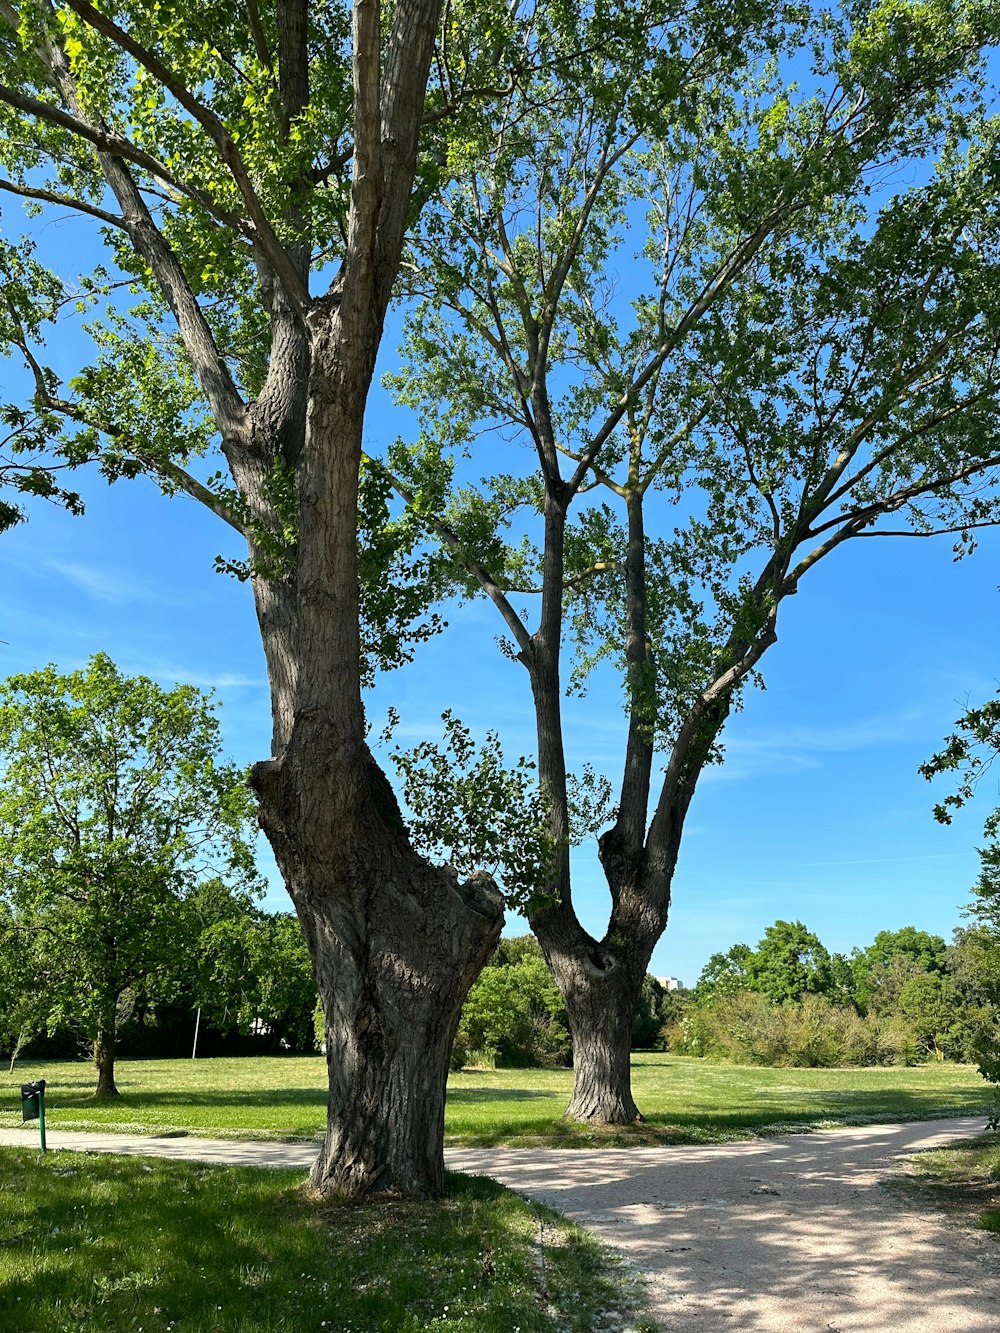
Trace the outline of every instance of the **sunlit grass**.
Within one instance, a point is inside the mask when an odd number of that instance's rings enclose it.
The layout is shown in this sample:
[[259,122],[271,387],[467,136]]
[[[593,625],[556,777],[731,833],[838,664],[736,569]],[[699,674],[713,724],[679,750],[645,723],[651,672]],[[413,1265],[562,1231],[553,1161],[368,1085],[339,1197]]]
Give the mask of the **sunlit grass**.
[[[711,1064],[669,1054],[635,1053],[632,1084],[646,1123],[621,1129],[597,1130],[563,1121],[572,1075],[566,1070],[463,1071],[450,1079],[446,1126],[448,1141],[461,1146],[521,1145],[608,1146],[658,1142],[711,1141],[779,1130],[984,1113],[992,1104],[992,1091],[973,1067],[940,1063],[912,1068],[838,1069],[769,1069]],[[94,1103],[92,1067],[80,1061],[25,1065],[0,1076],[0,1127],[20,1123],[19,1083],[46,1077],[48,1118],[52,1128],[195,1134],[238,1138],[311,1139],[320,1133],[325,1121],[326,1060],[318,1057],[121,1061],[116,1078],[123,1097],[113,1103]]]
[[19,1106],[19,1084],[41,1078],[47,1079],[46,1102],[48,1121],[52,1128],[103,1130],[158,1134],[176,1132],[217,1136],[289,1139],[314,1137],[325,1123],[326,1066],[323,1057],[305,1057],[122,1061],[116,1064],[116,1082],[122,1096],[112,1101],[93,1101],[95,1078],[92,1066],[85,1062],[53,1062],[19,1065],[13,1073],[0,1075],[0,1126],[20,1121]]
[[210,1166],[175,1161],[0,1149],[0,1329],[28,1333],[267,1333],[278,1330],[341,1333],[459,1333],[588,1333],[631,1316],[641,1292],[616,1261],[582,1230],[486,1179],[450,1175],[448,1197],[437,1203],[381,1202],[360,1207],[325,1207],[304,1195],[301,1172]]
[[938,1205],[975,1222],[981,1229],[1000,1233],[1000,1136],[994,1134],[919,1153],[910,1158],[907,1163],[909,1174]]
[[981,1113],[991,1105],[991,1091],[974,1067],[939,1063],[912,1068],[832,1069],[773,1069],[712,1064],[689,1057],[637,1052],[633,1058],[633,1091],[646,1123],[625,1129],[595,1130],[560,1120],[570,1093],[571,1074],[560,1071],[504,1071],[455,1074],[449,1084],[447,1129],[452,1141],[469,1146],[514,1143],[563,1143],[567,1146],[625,1146],[631,1143],[714,1141],[757,1133],[840,1124],[895,1121]]

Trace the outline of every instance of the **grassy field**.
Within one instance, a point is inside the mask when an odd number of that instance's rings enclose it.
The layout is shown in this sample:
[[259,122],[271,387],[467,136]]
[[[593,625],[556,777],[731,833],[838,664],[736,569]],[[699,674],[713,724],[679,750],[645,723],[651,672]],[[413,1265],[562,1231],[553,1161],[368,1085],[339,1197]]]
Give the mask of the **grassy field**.
[[323,1208],[303,1194],[300,1172],[113,1157],[0,1149],[0,1329],[7,1333],[273,1333],[418,1333],[594,1333],[594,1329],[655,1328],[635,1319],[642,1288],[587,1233],[486,1179],[452,1176],[446,1200],[433,1204],[389,1202],[357,1207]]
[[[515,1070],[488,1072],[463,1071],[450,1080],[446,1124],[447,1141],[457,1146],[540,1145],[588,1146],[637,1143],[711,1141],[790,1129],[980,1113],[990,1106],[993,1092],[973,1067],[941,1064],[908,1068],[841,1069],[768,1069],[709,1064],[693,1058],[638,1052],[633,1061],[633,1087],[647,1124],[610,1131],[596,1131],[562,1121],[572,1079],[569,1071]],[[325,1116],[325,1062],[322,1057],[120,1062],[117,1079],[123,1097],[113,1104],[92,1101],[93,1071],[86,1063],[26,1064],[0,1078],[0,1127],[20,1123],[19,1083],[44,1077],[48,1082],[46,1101],[50,1127],[257,1138],[312,1138],[321,1132]]]

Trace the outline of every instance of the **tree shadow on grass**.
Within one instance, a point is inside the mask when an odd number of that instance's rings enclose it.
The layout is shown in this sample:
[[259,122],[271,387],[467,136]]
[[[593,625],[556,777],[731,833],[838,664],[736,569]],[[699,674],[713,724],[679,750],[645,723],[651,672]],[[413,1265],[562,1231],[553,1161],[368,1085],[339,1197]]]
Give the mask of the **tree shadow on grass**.
[[6,1150],[0,1153],[0,1329],[27,1333],[136,1333],[166,1333],[173,1328],[215,1333],[269,1333],[289,1329],[395,1333],[444,1324],[494,1333],[520,1328],[535,1333],[555,1325],[578,1331],[594,1327],[588,1303],[577,1298],[596,1289],[619,1290],[605,1261],[596,1262],[592,1242],[569,1235],[558,1245],[549,1244],[544,1275],[557,1306],[555,1321],[541,1311],[539,1276],[534,1266],[535,1232],[545,1213],[487,1179],[450,1175],[444,1201],[372,1200],[363,1206],[321,1204],[302,1191],[303,1171],[210,1166],[149,1158],[98,1157],[54,1152],[40,1163],[36,1154]]
[[793,1105],[789,1107],[787,1095],[770,1094],[765,1088],[730,1111],[697,1105],[648,1115],[648,1123],[696,1128],[711,1126],[723,1129],[786,1127],[805,1122],[849,1123],[911,1121],[985,1113],[990,1103],[989,1089],[950,1093],[943,1098],[940,1090],[914,1091],[856,1091],[845,1094],[842,1090],[809,1092],[791,1097]]
[[236,1106],[245,1107],[280,1107],[286,1105],[325,1108],[327,1101],[326,1088],[296,1088],[202,1091],[187,1088],[132,1091],[126,1083],[119,1083],[120,1098],[109,1101],[95,1101],[93,1094],[74,1085],[61,1087],[55,1082],[46,1087],[46,1110],[93,1108],[99,1106],[114,1111],[118,1108],[143,1108],[183,1106],[192,1108]]
[[486,1103],[495,1101],[566,1100],[562,1091],[481,1087],[465,1088],[448,1088],[447,1101],[457,1103]]

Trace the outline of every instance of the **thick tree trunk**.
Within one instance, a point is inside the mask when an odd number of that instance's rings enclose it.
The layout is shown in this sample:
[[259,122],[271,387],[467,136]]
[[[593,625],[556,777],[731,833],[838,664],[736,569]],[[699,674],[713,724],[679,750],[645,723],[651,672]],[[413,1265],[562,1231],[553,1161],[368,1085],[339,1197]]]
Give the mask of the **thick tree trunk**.
[[670,886],[676,859],[676,843],[667,857],[631,854],[616,827],[601,836],[599,849],[613,904],[608,930],[602,942],[592,939],[581,926],[568,904],[537,916],[532,923],[565,1003],[573,1042],[574,1086],[565,1117],[591,1123],[618,1125],[643,1119],[631,1093],[631,1035],[652,950],[665,929],[670,900]]
[[[357,983],[346,998],[338,985],[321,984],[327,1021],[327,1058],[330,1090],[326,1134],[310,1183],[322,1192],[355,1198],[378,1191],[421,1196],[440,1195],[444,1181],[443,1141],[446,1088],[451,1051],[463,1003],[472,982],[497,943],[503,916],[499,900],[488,915],[467,905],[453,883],[429,866],[423,875],[380,876],[378,920],[371,921],[348,963]],[[312,933],[329,928],[329,917],[322,912],[311,919]],[[438,899],[428,911],[427,898]]]
[[642,974],[637,983],[629,970],[620,965],[601,977],[582,972],[564,992],[573,1040],[573,1091],[565,1116],[569,1119],[599,1124],[616,1125],[632,1123],[643,1118],[632,1096],[630,1060],[632,1026],[638,1006]]
[[291,783],[289,760],[258,765],[253,778],[261,800],[261,815],[291,892],[313,959],[326,1020],[329,1096],[326,1135],[310,1181],[322,1194],[358,1199],[377,1192],[433,1197],[443,1189],[443,1124],[449,1058],[463,1003],[473,981],[497,943],[503,919],[502,900],[489,876],[477,876],[462,885],[450,871],[428,865],[409,848],[388,783],[369,757],[360,775],[368,797],[354,822],[345,815],[321,829],[302,825],[301,786],[322,785],[323,751],[316,751],[312,770]]
[[114,1071],[116,1040],[116,1031],[113,1023],[105,1023],[97,1033],[94,1050],[94,1058],[98,1079],[94,1095],[97,1098],[108,1098],[120,1096],[115,1082]]

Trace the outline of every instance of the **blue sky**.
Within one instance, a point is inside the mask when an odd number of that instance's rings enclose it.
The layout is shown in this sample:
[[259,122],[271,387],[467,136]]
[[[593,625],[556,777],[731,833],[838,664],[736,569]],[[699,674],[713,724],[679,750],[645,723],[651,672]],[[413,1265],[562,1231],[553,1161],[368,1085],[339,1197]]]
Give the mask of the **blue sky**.
[[[867,944],[878,930],[910,924],[948,936],[977,874],[976,846],[985,812],[998,799],[994,784],[947,829],[932,820],[933,790],[915,770],[935,750],[966,703],[992,695],[1000,679],[1000,627],[997,619],[1000,537],[988,533],[973,556],[955,564],[949,539],[859,540],[817,568],[784,606],[778,642],[764,661],[765,692],[752,691],[726,730],[727,763],[706,773],[694,800],[677,873],[670,924],[653,957],[653,970],[692,983],[709,955],[739,940],[754,944],[775,918],[802,919],[832,950]],[[0,537],[0,672],[5,675],[51,662],[70,670],[103,649],[126,671],[215,689],[227,753],[246,764],[268,754],[270,718],[264,668],[249,589],[211,570],[230,536],[217,520],[184,497],[166,501],[146,480],[115,485],[78,473],[89,511],[80,519],[38,504],[29,523]],[[479,602],[451,612],[447,634],[425,645],[414,665],[381,680],[369,705],[376,724],[390,702],[401,711],[406,736],[440,738],[440,712],[448,706],[477,731],[497,727],[509,756],[532,751],[531,713],[523,668],[502,658],[493,643],[500,626],[491,607]],[[617,692],[599,679],[585,701],[568,701],[568,741],[573,764],[588,760],[615,779],[624,729]],[[579,910],[590,929],[602,931],[608,905],[593,853],[583,848],[574,857]],[[365,435],[374,452],[407,427],[380,391],[369,412]],[[266,905],[284,909],[290,905],[265,848],[261,851],[273,883]],[[19,378],[10,366],[0,374],[6,386]]]

